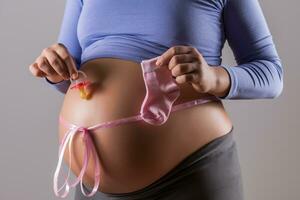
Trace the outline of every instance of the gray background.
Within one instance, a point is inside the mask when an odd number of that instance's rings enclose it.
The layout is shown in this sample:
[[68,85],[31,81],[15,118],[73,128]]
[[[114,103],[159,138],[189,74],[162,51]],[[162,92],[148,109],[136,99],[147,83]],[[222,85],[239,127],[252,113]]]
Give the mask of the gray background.
[[[0,39],[1,75],[0,81],[1,87],[1,105],[0,172],[0,200],[8,199],[12,200],[23,199],[39,200],[44,199],[57,199],[52,190],[52,179],[57,162],[58,144],[57,127],[58,115],[63,99],[63,95],[45,85],[42,80],[31,76],[28,67],[40,53],[42,49],[54,43],[57,38],[62,17],[65,1],[61,0],[44,1],[32,0],[23,1],[5,0],[0,0]],[[284,72],[284,91],[278,99],[228,100],[223,101],[235,125],[235,132],[244,179],[245,197],[249,200],[280,200],[284,199],[295,200],[300,200],[300,173],[299,144],[300,138],[299,123],[299,93],[299,78],[300,74],[299,57],[299,38],[300,33],[298,12],[300,4],[297,0],[280,1],[260,0],[278,51],[283,62]],[[224,64],[235,64],[231,50],[226,43],[223,53]],[[71,194],[65,199],[73,199],[75,189],[71,189]]]

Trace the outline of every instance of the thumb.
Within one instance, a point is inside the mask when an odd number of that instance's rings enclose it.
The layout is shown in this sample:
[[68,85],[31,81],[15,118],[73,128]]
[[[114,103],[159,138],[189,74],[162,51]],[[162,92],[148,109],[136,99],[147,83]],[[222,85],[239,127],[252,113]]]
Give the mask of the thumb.
[[73,57],[71,55],[71,63],[72,63],[69,67],[70,76],[73,80],[77,80],[75,79],[79,78],[77,67],[77,66]]

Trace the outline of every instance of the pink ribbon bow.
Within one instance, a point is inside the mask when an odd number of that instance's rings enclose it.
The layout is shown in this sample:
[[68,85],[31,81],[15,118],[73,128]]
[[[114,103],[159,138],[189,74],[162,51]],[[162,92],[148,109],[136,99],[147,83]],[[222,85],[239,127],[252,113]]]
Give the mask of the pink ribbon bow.
[[[89,128],[81,127],[79,127],[73,124],[68,124],[69,128],[70,127],[68,131],[65,135],[59,147],[59,158],[57,166],[54,175],[53,183],[54,183],[53,187],[55,195],[59,197],[64,198],[68,195],[70,188],[71,187],[75,187],[79,182],[80,180],[82,194],[83,193],[85,196],[89,197],[93,196],[97,191],[99,185],[100,179],[100,175],[99,160],[91,137],[89,134]],[[70,160],[69,166],[72,166],[71,165],[71,148],[74,135],[79,132],[83,132],[83,140],[85,144],[85,150],[83,162],[83,166],[79,175],[75,181],[73,182],[75,183],[70,184],[68,180],[70,175],[70,167],[68,169],[68,174],[64,181],[64,183],[61,188],[58,189],[58,178],[65,150],[68,143],[69,141],[69,162]],[[90,152],[92,152],[92,155],[94,159],[95,165],[95,170],[94,179],[95,183],[92,191],[88,194],[85,193],[83,187],[82,181],[83,175],[84,175],[87,168]],[[59,193],[63,188],[65,185],[65,190],[63,194],[61,196]],[[64,121],[60,118],[61,122],[63,122]]]

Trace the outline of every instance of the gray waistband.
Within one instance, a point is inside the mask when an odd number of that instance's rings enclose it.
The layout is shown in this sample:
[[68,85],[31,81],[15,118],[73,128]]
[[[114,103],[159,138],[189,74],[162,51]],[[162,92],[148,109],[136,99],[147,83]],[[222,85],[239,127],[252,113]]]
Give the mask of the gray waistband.
[[[234,127],[228,132],[228,133],[217,138],[211,141],[205,145],[201,147],[183,160],[175,167],[162,177],[146,187],[139,190],[133,192],[116,194],[99,192],[95,193],[95,199],[104,199],[104,197],[111,199],[115,199],[130,200],[137,198],[140,199],[149,195],[156,192],[162,188],[167,186],[177,181],[184,176],[188,175],[188,174],[193,172],[193,170],[197,170],[198,167],[212,160],[213,157],[217,156],[223,152],[227,151],[235,145],[235,141],[233,137],[233,131]],[[90,192],[91,188],[84,186],[86,190]]]

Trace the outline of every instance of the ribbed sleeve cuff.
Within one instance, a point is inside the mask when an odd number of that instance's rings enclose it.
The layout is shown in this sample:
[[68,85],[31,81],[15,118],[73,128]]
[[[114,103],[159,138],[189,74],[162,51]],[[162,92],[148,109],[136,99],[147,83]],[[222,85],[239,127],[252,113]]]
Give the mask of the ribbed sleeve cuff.
[[45,83],[56,90],[57,90],[64,94],[66,93],[69,87],[71,82],[69,81],[71,80],[64,80],[57,83],[52,82],[45,77],[44,76]]

